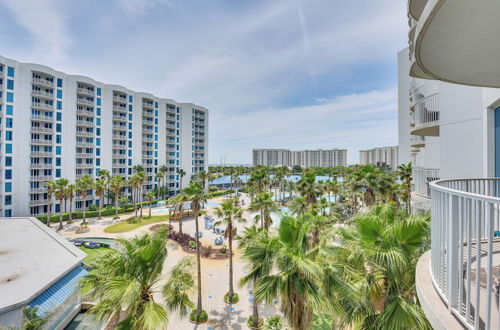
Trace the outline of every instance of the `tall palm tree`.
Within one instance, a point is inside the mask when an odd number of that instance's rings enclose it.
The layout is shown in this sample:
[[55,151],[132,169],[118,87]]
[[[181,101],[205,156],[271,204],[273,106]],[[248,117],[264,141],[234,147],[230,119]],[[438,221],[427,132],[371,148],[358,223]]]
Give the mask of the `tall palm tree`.
[[66,178],[61,178],[55,182],[54,189],[55,198],[60,201],[59,212],[59,224],[58,231],[63,229],[63,203],[66,197],[67,190],[67,185],[69,184],[69,180],[65,179]]
[[242,251],[242,258],[249,262],[251,271],[247,273],[244,277],[240,279],[240,285],[252,284],[253,299],[252,304],[252,324],[254,328],[259,328],[262,322],[262,321],[259,315],[258,304],[255,294],[256,282],[263,276],[269,274],[270,270],[269,263],[262,262],[260,254],[257,259],[253,253],[254,246],[259,247],[259,242],[263,241],[267,236],[267,232],[261,227],[253,226],[251,227],[245,227],[245,228],[242,234],[238,239],[239,247]]
[[295,215],[298,216],[304,215],[306,213],[312,210],[312,209],[311,205],[307,202],[306,197],[298,196],[299,197],[294,197],[289,205],[290,212]]
[[69,208],[70,208],[69,212],[69,216],[68,221],[71,222],[72,220],[73,205],[73,201],[75,196],[76,186],[75,184],[68,184],[66,188],[66,197],[69,201]]
[[317,244],[312,243],[310,218],[306,217],[295,218],[290,216],[284,216],[281,220],[278,233],[271,233],[267,236],[262,237],[254,243],[248,257],[254,265],[249,272],[259,271],[259,267],[270,267],[268,272],[256,280],[255,296],[258,301],[271,302],[278,299],[281,304],[281,310],[290,327],[295,330],[312,328],[313,313],[327,313],[333,309],[337,310],[341,308],[337,297],[330,296],[336,293],[340,296],[352,296],[346,294],[348,286],[344,283],[343,273],[345,266],[333,264],[328,256],[329,249],[324,242]]
[[[104,169],[100,169],[98,172],[98,177],[105,182],[105,189],[108,190],[110,189],[109,184],[111,178],[111,174],[109,170]],[[109,203],[109,199],[107,199],[108,205]]]
[[182,168],[178,170],[177,173],[180,177],[180,186],[179,190],[180,190],[184,189],[182,188],[182,184],[183,178],[186,174],[185,170],[183,170]]
[[47,219],[47,226],[50,227],[51,219],[51,212],[52,196],[55,190],[55,182],[52,180],[50,180],[46,182],[45,181],[44,185],[47,189],[47,193],[46,191],[47,197],[47,208],[48,212]]
[[273,199],[273,194],[266,192],[261,192],[254,197],[251,202],[249,209],[252,211],[259,211],[260,213],[259,217],[256,219],[260,219],[261,225],[265,230],[269,230],[269,228],[272,223],[272,216],[271,218],[272,213],[278,213],[280,210],[277,204]]
[[78,179],[77,178],[76,185],[77,193],[84,199],[83,202],[83,222],[81,223],[85,224],[86,222],[86,197],[88,196],[88,192],[89,190],[93,190],[94,185],[94,181],[91,176],[87,174],[82,177]]
[[200,254],[199,231],[199,212],[201,208],[201,204],[207,202],[207,196],[198,182],[192,182],[182,191],[186,196],[187,200],[191,202],[191,208],[194,212],[196,233],[196,252],[197,266],[198,294],[197,305],[196,310],[194,314],[196,318],[200,317],[203,312],[202,306],[201,283],[201,265]]
[[107,183],[106,183],[105,179],[97,179],[94,184],[94,187],[95,193],[99,200],[98,216],[98,220],[102,218],[102,209],[104,202],[104,195],[106,188]]
[[132,190],[132,200],[134,207],[134,218],[137,218],[137,206],[139,191],[139,178],[136,172],[135,174],[131,176],[128,180],[128,184],[131,188]]
[[118,202],[120,195],[121,190],[125,187],[126,183],[125,179],[121,176],[120,175],[116,175],[111,178],[110,183],[110,189],[113,191],[114,195],[115,216],[114,218],[117,219],[118,217]]
[[152,192],[148,192],[145,197],[148,201],[149,205],[149,216],[147,217],[151,218],[151,215],[152,203],[155,198],[155,194]]
[[184,202],[185,204],[188,200],[187,199],[187,195],[185,193],[181,192],[181,193],[176,195],[168,200],[169,205],[172,206],[169,208],[174,210],[174,215],[178,214],[179,216],[179,221],[178,219],[179,227],[179,233],[183,235],[183,225],[182,218]]
[[316,177],[315,173],[311,171],[308,171],[303,174],[301,178],[297,183],[297,189],[301,195],[306,198],[307,203],[311,205],[317,203],[317,198],[319,194],[318,186],[316,182]]
[[157,193],[156,198],[159,198],[160,196],[161,187],[162,187],[161,183],[163,179],[164,175],[165,174],[160,171],[157,171],[159,172],[155,175],[155,179],[156,177],[158,183],[157,186]]
[[[94,271],[82,279],[81,284],[92,288],[88,295],[97,302],[89,311],[100,319],[116,319],[118,323],[113,326],[122,329],[137,329],[150,330],[163,329],[167,327],[169,313],[177,311],[182,317],[193,305],[188,295],[195,286],[193,275],[193,268],[194,264],[191,258],[185,258],[178,262],[169,273],[166,282],[162,287],[158,287],[158,283],[162,278],[162,272],[167,256],[167,236],[164,232],[152,233],[126,240],[121,238],[117,240],[121,248],[100,258],[96,262],[97,266]],[[166,304],[161,304],[154,299],[156,294],[162,294]]]
[[357,303],[353,304],[349,303],[343,304],[345,312],[341,318],[342,325],[346,326],[356,322],[360,324],[361,328],[376,329],[431,329],[420,306],[416,302],[415,279],[415,269],[417,261],[423,252],[429,248],[430,241],[429,232],[430,216],[409,216],[401,212],[392,204],[374,207],[370,212],[357,215],[354,219],[354,225],[340,228],[338,233],[343,242],[339,255],[338,261],[349,265],[357,274],[349,279],[357,290]]
[[206,171],[202,170],[204,171],[200,171],[197,175],[198,178],[202,184],[202,186],[205,192],[208,192],[208,183],[209,175]]
[[239,206],[237,198],[231,198],[221,203],[221,205],[214,210],[216,217],[220,218],[220,221],[216,222],[216,225],[224,224],[226,227],[225,231],[225,235],[228,239],[229,247],[229,290],[227,294],[226,294],[228,302],[233,302],[234,298],[233,275],[233,237],[235,237],[237,233],[237,227],[234,225],[237,223],[242,223],[247,221],[243,216],[243,209]]
[[138,196],[140,204],[140,218],[144,217],[143,216],[143,205],[142,203],[143,199],[143,195],[144,183],[146,179],[146,175],[144,171],[138,171],[135,175],[137,176],[138,190]]
[[405,199],[406,203],[406,211],[409,215],[411,212],[411,192],[412,174],[413,176],[412,169],[412,163],[410,162],[407,164],[403,164],[399,165],[397,173],[399,176],[401,181],[404,182],[406,190],[406,195],[404,199]]

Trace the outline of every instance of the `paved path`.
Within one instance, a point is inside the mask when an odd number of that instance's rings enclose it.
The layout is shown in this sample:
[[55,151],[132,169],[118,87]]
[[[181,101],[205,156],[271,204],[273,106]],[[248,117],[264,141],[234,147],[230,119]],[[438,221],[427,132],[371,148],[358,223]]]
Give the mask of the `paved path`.
[[[238,287],[238,281],[246,272],[246,267],[237,250],[235,250],[234,263],[234,269],[235,291],[240,295],[240,300],[237,304],[231,305],[225,303],[222,298],[228,290],[229,272],[228,274],[229,260],[216,260],[202,259],[202,299],[203,308],[209,313],[209,321],[201,325],[195,325],[189,322],[188,315],[182,317],[176,313],[170,314],[168,329],[182,330],[189,329],[209,330],[214,329],[247,329],[246,320],[252,313],[252,292],[250,287]],[[90,232],[82,234],[75,234],[75,230],[79,226],[80,221],[65,226],[60,235],[70,238],[83,237],[98,237],[115,238],[120,237],[129,238],[147,232],[152,232],[148,229],[157,223],[144,226],[129,232],[116,234],[103,232],[105,227],[122,220],[116,220],[108,217],[101,220],[89,219]],[[168,257],[165,263],[163,273],[165,277],[170,269],[182,258],[188,256],[194,257],[194,255],[184,252],[176,242],[168,241]],[[217,235],[204,228],[204,219],[200,218],[200,229],[203,233],[201,240],[202,244],[206,246],[211,245],[215,247],[214,240]],[[262,317],[273,315],[278,312],[277,301],[269,306],[262,305],[259,309]],[[195,232],[195,226],[194,217],[183,219],[183,231],[193,236]],[[246,226],[253,224],[250,213],[245,210],[245,217],[248,223],[238,225],[238,230],[242,230]],[[243,196],[246,208],[250,203],[249,196]],[[206,207],[207,214],[213,215],[214,207]],[[190,294],[192,300],[196,305],[196,290]],[[223,196],[210,201],[218,203],[222,202]],[[173,222],[174,230],[178,231],[178,223]],[[131,214],[121,216],[122,219],[128,218]],[[159,295],[158,302],[163,299]],[[164,213],[154,213],[159,216]],[[159,284],[165,283],[163,279]]]

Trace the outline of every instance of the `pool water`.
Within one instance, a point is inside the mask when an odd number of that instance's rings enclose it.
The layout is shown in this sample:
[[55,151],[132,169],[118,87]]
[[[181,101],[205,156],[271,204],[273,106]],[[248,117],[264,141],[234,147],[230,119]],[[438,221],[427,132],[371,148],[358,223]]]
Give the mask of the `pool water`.
[[[156,208],[152,209],[151,213],[168,213],[170,208],[168,207],[163,207],[161,208]],[[219,203],[213,201],[209,201],[205,203],[205,207],[216,207],[220,205]]]
[[73,319],[65,328],[65,330],[87,330],[100,329],[104,326],[105,322],[105,320],[100,321],[96,321],[94,317],[90,314],[83,312],[78,313]]

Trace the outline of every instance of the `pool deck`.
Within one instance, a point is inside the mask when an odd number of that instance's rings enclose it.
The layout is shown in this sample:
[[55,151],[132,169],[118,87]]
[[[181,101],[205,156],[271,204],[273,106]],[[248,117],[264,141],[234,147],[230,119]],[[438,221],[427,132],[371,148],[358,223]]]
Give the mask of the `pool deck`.
[[[250,287],[238,287],[238,280],[246,274],[246,267],[235,244],[234,267],[234,281],[235,291],[240,295],[240,300],[237,304],[231,305],[224,303],[223,298],[229,287],[228,260],[218,260],[202,259],[202,286],[203,308],[209,313],[209,321],[201,325],[195,325],[189,322],[187,315],[182,318],[176,313],[168,315],[170,320],[167,329],[197,329],[201,330],[230,329],[246,329],[246,318],[252,314],[252,296]],[[121,233],[104,233],[104,228],[119,221],[108,217],[100,220],[92,219],[88,220],[90,232],[82,234],[74,234],[81,221],[76,221],[72,224],[66,225],[60,234],[68,238],[88,237],[113,238],[128,238],[148,232],[151,226],[161,223],[168,223],[168,221],[146,225],[129,232]],[[169,254],[164,266],[163,272],[164,276],[184,256],[194,256],[183,251],[177,243],[169,241],[167,246]],[[200,230],[204,234],[200,240],[203,245],[215,247],[214,239],[219,236],[204,227],[205,222],[202,215],[199,220]],[[278,313],[279,308],[276,302],[268,306],[263,305],[259,306],[259,314],[264,317]],[[183,231],[193,236],[195,232],[195,225],[194,216],[183,219]],[[244,212],[247,223],[238,224],[238,232],[246,226],[253,224],[253,220],[249,211]],[[244,200],[246,208],[251,203],[248,195],[244,194],[239,198]],[[207,206],[206,210],[208,215],[214,215],[214,207]],[[196,290],[190,294],[192,300],[196,305]],[[218,197],[210,201],[218,203],[223,201],[224,197]],[[173,222],[174,230],[178,231],[178,222]],[[121,219],[128,218],[131,214],[121,215]],[[157,301],[162,301],[161,296],[157,296]],[[161,286],[164,280],[157,284]],[[215,215],[213,220],[217,221]],[[164,213],[155,213],[159,215]]]

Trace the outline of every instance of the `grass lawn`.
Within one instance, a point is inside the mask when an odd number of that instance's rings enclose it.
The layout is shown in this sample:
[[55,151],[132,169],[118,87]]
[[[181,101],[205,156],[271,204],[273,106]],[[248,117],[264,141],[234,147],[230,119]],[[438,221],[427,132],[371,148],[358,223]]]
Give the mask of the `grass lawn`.
[[89,249],[84,247],[80,247],[81,250],[87,254],[88,255],[84,258],[84,262],[89,265],[96,259],[99,257],[115,250],[114,250],[110,248],[106,248],[102,247],[97,249]]
[[128,223],[126,220],[121,222],[107,227],[103,230],[108,233],[119,233],[128,232],[138,228],[142,226],[154,223],[165,221],[169,219],[169,215],[159,215],[157,216],[145,217],[141,219],[141,221],[137,223]]

